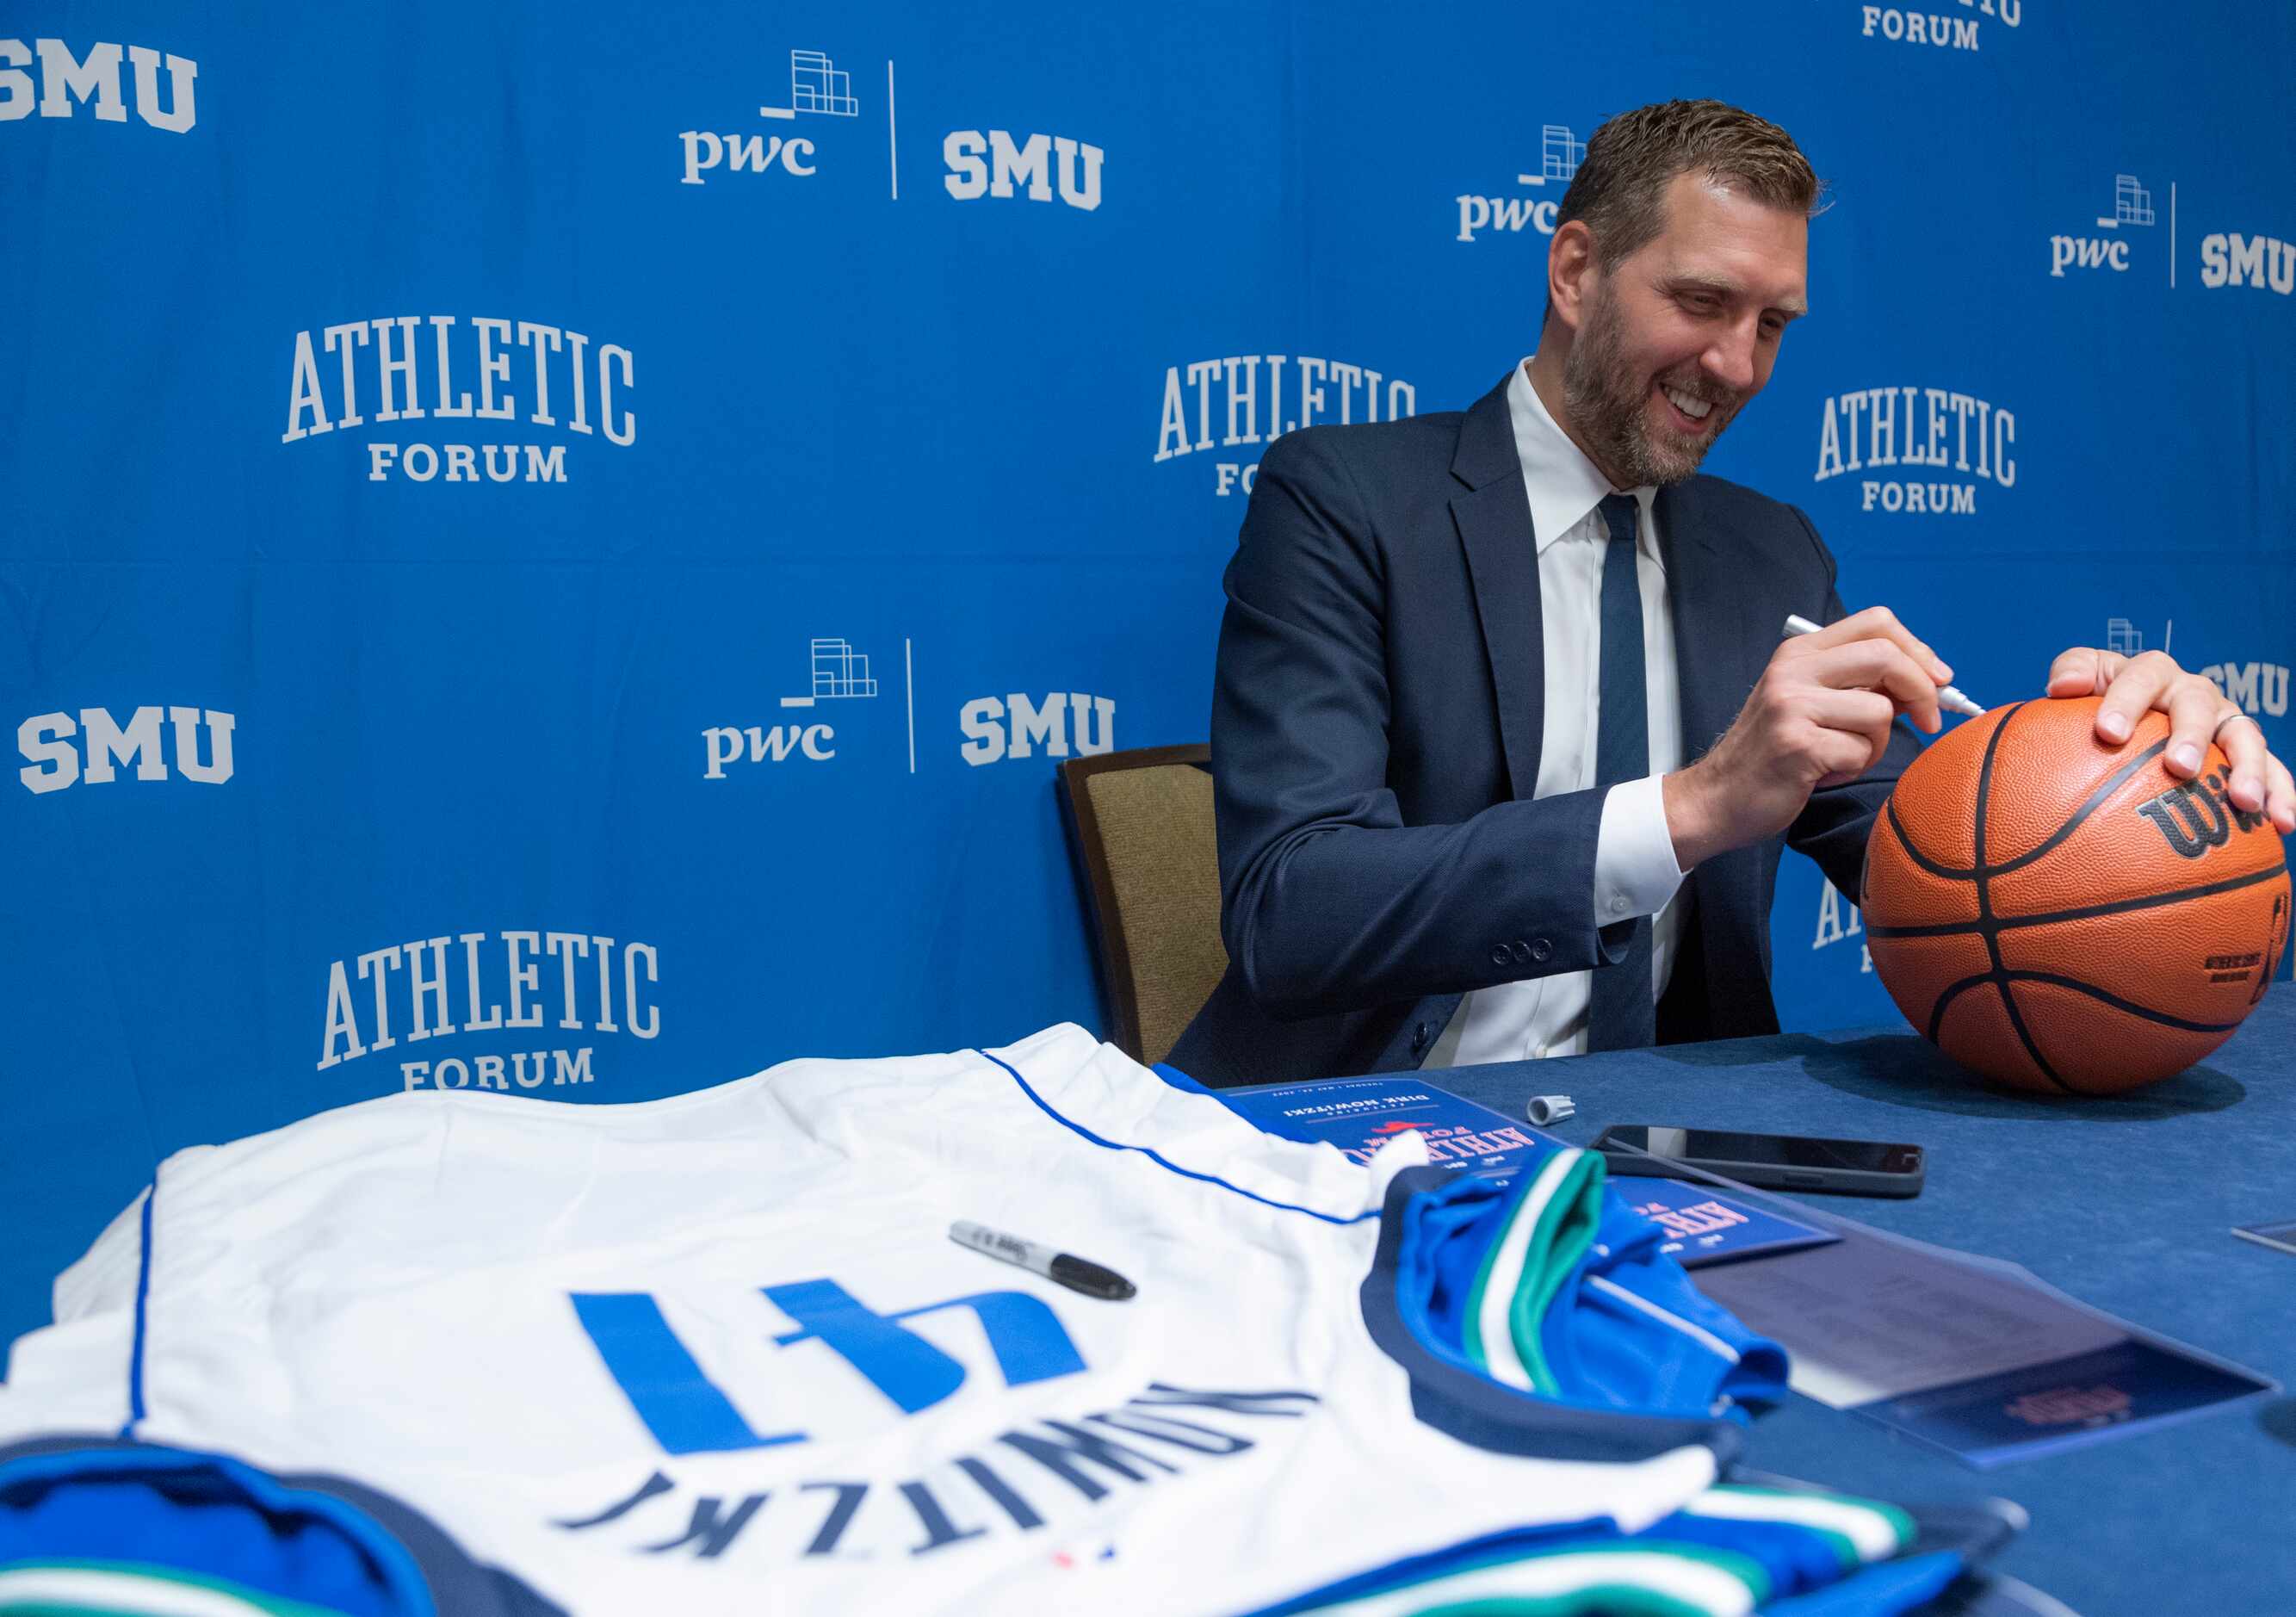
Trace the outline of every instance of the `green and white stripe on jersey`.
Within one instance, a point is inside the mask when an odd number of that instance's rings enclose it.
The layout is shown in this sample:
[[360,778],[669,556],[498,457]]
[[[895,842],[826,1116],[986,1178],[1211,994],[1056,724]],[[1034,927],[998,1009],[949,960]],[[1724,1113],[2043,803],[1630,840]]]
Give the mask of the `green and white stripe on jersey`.
[[1786,1523],[1800,1527],[1833,1545],[1845,1571],[1889,1558],[1912,1543],[1919,1531],[1910,1516],[1894,1505],[1842,1496],[1726,1484],[1713,1487],[1682,1506],[1682,1514],[1708,1519]]
[[193,1575],[163,1566],[89,1561],[48,1561],[0,1564],[0,1617],[340,1617],[340,1607],[278,1598],[234,1583]]
[[1463,1348],[1472,1364],[1505,1384],[1551,1396],[1558,1389],[1541,1347],[1540,1326],[1554,1298],[1593,1242],[1602,1217],[1604,1167],[1599,1155],[1570,1148],[1555,1152],[1540,1163],[1500,1235],[1490,1244],[1467,1300],[1463,1325]]
[[[1447,1564],[1439,1572],[1316,1610],[1316,1617],[1745,1617],[1783,1593],[1759,1559],[1718,1546],[1669,1537],[1667,1521],[1633,1537],[1560,1544],[1551,1548]],[[1681,1514],[1803,1530],[1834,1550],[1843,1577],[1911,1547],[1919,1531],[1906,1513],[1887,1504],[1841,1496],[1722,1485],[1686,1504]]]

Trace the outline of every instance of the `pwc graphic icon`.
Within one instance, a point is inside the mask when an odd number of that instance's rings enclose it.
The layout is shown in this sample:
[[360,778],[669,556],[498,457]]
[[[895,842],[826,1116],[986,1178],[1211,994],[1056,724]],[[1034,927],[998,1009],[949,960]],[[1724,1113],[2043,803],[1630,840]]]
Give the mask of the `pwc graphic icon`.
[[[2124,173],[2114,176],[2111,208],[2094,218],[2094,229],[2049,236],[2049,274],[2054,279],[2087,272],[2127,273],[2141,237],[2161,224],[2161,212],[2155,208],[2154,193],[2137,176]],[[2169,188],[2168,217],[2171,236],[2169,277],[2173,286],[2174,183]]]
[[[841,636],[815,636],[808,641],[800,688],[778,697],[778,707],[789,718],[773,725],[711,726],[701,733],[705,746],[705,780],[728,779],[728,771],[748,765],[830,762],[838,756],[838,721],[830,716],[840,709],[857,717],[881,696],[881,685],[869,653]],[[910,677],[912,642],[903,641],[901,685],[909,717],[909,770],[914,773],[914,705]]]
[[1539,169],[1533,173],[1517,173],[1514,182],[1531,194],[1489,196],[1464,193],[1453,199],[1457,210],[1457,242],[1472,242],[1485,233],[1518,234],[1528,228],[1545,237],[1554,234],[1561,199],[1585,158],[1586,145],[1567,125],[1542,126]]
[[[841,150],[849,155],[857,138],[851,131],[862,122],[865,106],[850,74],[824,52],[796,47],[787,52],[785,105],[779,94],[783,80],[776,75],[775,100],[757,107],[756,115],[779,128],[687,129],[677,135],[682,149],[681,185],[699,186],[709,184],[709,176],[789,181],[812,178]],[[885,62],[886,129],[890,170],[894,142],[892,62]]]

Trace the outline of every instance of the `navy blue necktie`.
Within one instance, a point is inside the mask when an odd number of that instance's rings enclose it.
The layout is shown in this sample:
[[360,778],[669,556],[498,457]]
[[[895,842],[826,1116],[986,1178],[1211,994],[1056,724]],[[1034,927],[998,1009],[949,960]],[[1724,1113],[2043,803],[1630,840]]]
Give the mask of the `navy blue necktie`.
[[[1636,563],[1637,503],[1631,495],[1613,495],[1604,498],[1599,506],[1609,533],[1602,574],[1600,620],[1599,711],[1595,786],[1599,790],[1649,775],[1646,676],[1643,618]],[[1588,1022],[1590,1051],[1645,1047],[1656,1041],[1652,971],[1652,918],[1646,915],[1634,920],[1626,956],[1615,964],[1596,967],[1593,974]]]

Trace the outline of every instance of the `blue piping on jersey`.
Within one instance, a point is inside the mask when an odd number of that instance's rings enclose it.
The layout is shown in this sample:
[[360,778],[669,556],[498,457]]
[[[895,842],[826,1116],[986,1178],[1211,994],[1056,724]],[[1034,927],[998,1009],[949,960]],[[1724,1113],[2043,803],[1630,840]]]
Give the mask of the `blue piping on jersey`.
[[139,1267],[135,1300],[128,1390],[129,1415],[119,1435],[124,1439],[134,1439],[136,1426],[146,1416],[144,1383],[149,1293],[152,1255],[153,1206],[156,1201],[157,1174],[146,1194],[141,1211]]
[[1013,1067],[982,1049],[974,1051],[1008,1072],[1029,1100],[1051,1118],[1093,1144],[1110,1150],[1140,1153],[1166,1170],[1184,1178],[1215,1186],[1264,1206],[1302,1214],[1324,1222],[1344,1227],[1379,1218],[1381,1210],[1374,1208],[1346,1218],[1264,1197],[1212,1175],[1179,1167],[1151,1148],[1110,1141],[1052,1107]]

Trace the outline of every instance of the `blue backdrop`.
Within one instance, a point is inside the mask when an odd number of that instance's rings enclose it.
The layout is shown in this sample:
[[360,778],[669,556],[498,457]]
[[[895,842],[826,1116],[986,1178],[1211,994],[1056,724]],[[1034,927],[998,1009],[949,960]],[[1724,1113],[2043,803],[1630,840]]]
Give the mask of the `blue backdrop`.
[[[2296,74],[2296,16],[2229,1],[2172,12],[2136,0],[1812,0],[1411,8],[1338,0],[1096,9],[1009,0],[969,16],[919,3],[184,7],[27,0],[0,29],[0,686],[18,743],[18,784],[1,792],[0,1173],[36,1191],[67,1159],[108,1165],[9,1260],[49,1274],[169,1151],[415,1084],[488,1084],[554,1099],[630,1101],[721,1080],[787,1056],[944,1049],[1100,1014],[1053,781],[1061,757],[1203,737],[1222,570],[1266,439],[1294,425],[1464,407],[1535,346],[1552,215],[1588,132],[1618,110],[1678,94],[1729,98],[1792,129],[1837,198],[1811,231],[1812,316],[1709,467],[1806,507],[1841,559],[1844,598],[1895,606],[1986,702],[2033,694],[2062,645],[2161,646],[2217,676],[2289,753],[2296,184],[2287,142],[2236,136]],[[1851,909],[1791,860],[1776,910],[1779,1000],[1790,1027],[1890,1019]]]

